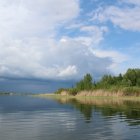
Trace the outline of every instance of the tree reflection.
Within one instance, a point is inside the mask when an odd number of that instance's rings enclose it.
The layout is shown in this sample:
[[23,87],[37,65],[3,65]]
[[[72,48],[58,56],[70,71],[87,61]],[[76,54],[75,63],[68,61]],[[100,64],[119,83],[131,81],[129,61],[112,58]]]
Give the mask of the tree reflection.
[[90,122],[92,117],[93,112],[96,111],[100,111],[103,116],[106,117],[119,115],[120,119],[125,117],[125,121],[130,125],[140,125],[140,102],[138,101],[133,101],[117,99],[99,99],[93,98],[95,99],[85,98],[71,98],[73,99],[65,98],[60,98],[56,100],[62,104],[69,104],[71,105],[78,110],[84,115],[86,122]]

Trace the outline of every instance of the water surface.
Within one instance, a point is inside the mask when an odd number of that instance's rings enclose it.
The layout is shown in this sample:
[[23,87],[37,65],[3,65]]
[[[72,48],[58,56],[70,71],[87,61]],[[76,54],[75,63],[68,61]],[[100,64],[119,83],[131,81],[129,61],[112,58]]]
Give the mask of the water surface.
[[140,102],[125,101],[119,100],[95,99],[82,99],[78,100],[74,99],[61,99],[53,100],[49,99],[37,98],[25,96],[0,96],[0,140],[53,140],[77,140],[75,139],[82,140],[115,140],[140,140]]

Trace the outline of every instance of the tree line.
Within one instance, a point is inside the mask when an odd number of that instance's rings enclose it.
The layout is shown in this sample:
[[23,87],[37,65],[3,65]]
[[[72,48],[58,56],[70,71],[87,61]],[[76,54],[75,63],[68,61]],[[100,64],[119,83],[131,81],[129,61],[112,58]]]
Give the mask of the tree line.
[[73,88],[65,89],[60,89],[57,91],[55,92],[59,94],[60,93],[64,90],[66,90],[70,93],[69,94],[75,95],[79,92],[84,90],[88,91],[91,90],[95,90],[102,89],[112,91],[116,91],[120,90],[126,92],[135,92],[140,93],[140,69],[128,69],[126,73],[122,75],[122,74],[117,75],[119,76],[105,75],[103,76],[100,81],[95,81],[91,75],[92,74],[86,74],[83,79],[76,83],[76,84]]

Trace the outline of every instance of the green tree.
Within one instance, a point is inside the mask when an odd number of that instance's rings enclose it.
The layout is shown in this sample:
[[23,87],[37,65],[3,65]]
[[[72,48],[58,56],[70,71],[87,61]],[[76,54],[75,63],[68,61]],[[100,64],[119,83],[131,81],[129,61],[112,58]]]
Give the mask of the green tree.
[[93,83],[92,82],[92,78],[90,74],[87,74],[83,77],[85,78],[76,84],[76,88],[79,90],[91,90],[92,88]]
[[131,86],[136,86],[137,78],[137,77],[135,69],[128,69],[128,70],[124,76],[124,79],[128,80],[126,81],[131,81],[132,85],[131,83]]

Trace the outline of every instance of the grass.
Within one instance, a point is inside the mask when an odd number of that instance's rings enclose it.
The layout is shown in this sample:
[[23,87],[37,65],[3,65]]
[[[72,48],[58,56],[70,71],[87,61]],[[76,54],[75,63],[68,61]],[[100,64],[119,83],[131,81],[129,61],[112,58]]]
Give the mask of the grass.
[[72,99],[116,99],[121,100],[136,101],[140,101],[140,97],[130,96],[121,96],[123,97],[119,96],[121,97],[113,96],[77,96],[67,95],[63,95],[57,94],[59,95],[55,94],[38,94],[36,95],[31,95],[34,97],[46,98],[55,99],[65,99],[63,98]]

